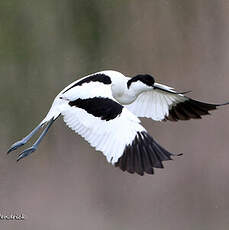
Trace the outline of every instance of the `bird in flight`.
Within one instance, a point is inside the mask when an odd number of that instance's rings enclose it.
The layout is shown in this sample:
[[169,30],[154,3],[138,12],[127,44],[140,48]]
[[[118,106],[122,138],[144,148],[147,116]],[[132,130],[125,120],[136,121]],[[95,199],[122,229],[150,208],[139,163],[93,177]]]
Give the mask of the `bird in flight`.
[[89,75],[74,82],[65,88],[56,96],[50,109],[46,116],[35,129],[25,137],[19,141],[15,143],[9,148],[8,153],[27,143],[31,137],[35,134],[42,128],[44,129],[40,136],[31,147],[25,150],[18,156],[17,161],[18,161],[34,152],[50,127],[61,114],[65,122],[69,127],[84,138],[93,147],[97,150],[102,152],[106,157],[107,161],[124,171],[141,175],[154,173],[154,168],[163,168],[162,161],[171,160],[173,156],[180,155],[171,153],[162,147],[150,136],[146,130],[140,123],[139,117],[145,117],[150,118],[156,121],[173,121],[195,119],[199,119],[218,107],[229,103],[219,104],[211,104],[197,101],[185,96],[185,92],[177,92],[172,88],[155,82],[154,78],[150,75],[146,74],[139,74],[132,78],[127,77],[116,71],[108,70],[99,72]]

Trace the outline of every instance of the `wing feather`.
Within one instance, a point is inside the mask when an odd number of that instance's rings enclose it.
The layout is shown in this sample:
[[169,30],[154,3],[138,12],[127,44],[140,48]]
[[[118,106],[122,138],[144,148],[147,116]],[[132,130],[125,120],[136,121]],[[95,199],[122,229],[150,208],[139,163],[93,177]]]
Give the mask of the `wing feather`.
[[[83,109],[75,106],[71,106],[69,101],[69,103],[61,113],[63,116],[64,120],[69,127],[84,138],[89,144],[97,150],[102,152],[105,156],[108,162],[115,164],[116,167],[120,167],[123,171],[127,171],[130,173],[137,173],[142,176],[144,173],[153,174],[154,172],[153,168],[163,168],[161,161],[169,160],[173,154],[168,152],[155,142],[141,125],[139,119],[124,107],[119,115],[113,119],[108,120],[102,119],[105,116],[98,117],[94,116]],[[114,100],[110,106],[114,105]],[[99,115],[101,111],[96,111]],[[102,108],[100,104],[99,109]]]
[[130,144],[136,135],[137,132],[146,131],[139,123],[140,121],[126,109],[124,108],[120,116],[110,121],[106,121],[94,116],[79,108],[69,106],[69,108],[62,112],[62,114],[67,125],[76,132],[78,133],[87,141],[97,150],[102,151],[109,161],[113,158],[111,164],[117,162],[118,158],[122,155],[126,145]]
[[224,105],[229,103],[219,104],[211,104],[198,101],[192,99],[186,96],[181,93],[177,93],[173,88],[159,84],[160,83],[155,83],[156,87],[150,91],[147,91],[140,94],[134,102],[128,105],[125,105],[126,108],[137,116],[140,117],[145,117],[150,118],[157,121],[164,121],[168,120],[173,121],[195,119],[200,119],[204,115],[208,115],[210,110],[215,110],[219,106]]
[[[90,82],[84,84],[84,87],[78,86],[69,89],[60,95],[60,100],[63,100],[63,107],[61,102],[61,107],[60,111],[67,126],[80,135],[93,147],[97,150],[102,152],[108,161],[121,169],[130,173],[137,173],[142,176],[144,173],[153,174],[154,172],[154,167],[162,167],[161,161],[169,160],[173,154],[168,152],[155,142],[149,135],[141,124],[139,119],[130,111],[118,103],[112,96],[110,85],[105,85],[99,82]],[[149,112],[153,114],[150,108],[155,109],[156,103],[152,103],[151,95],[148,91],[149,97],[144,98],[144,95],[140,95],[138,99],[140,104],[144,107],[141,111],[142,115]],[[166,108],[163,104],[163,95],[155,95],[159,99],[157,107],[161,115]],[[138,112],[139,111],[137,106],[132,108]]]

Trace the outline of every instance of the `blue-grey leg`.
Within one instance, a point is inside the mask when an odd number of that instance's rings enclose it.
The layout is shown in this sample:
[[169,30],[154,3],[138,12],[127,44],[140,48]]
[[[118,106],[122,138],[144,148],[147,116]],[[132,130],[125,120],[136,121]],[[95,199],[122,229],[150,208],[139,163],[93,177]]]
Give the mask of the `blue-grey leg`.
[[18,156],[17,161],[18,161],[34,152],[35,150],[36,152],[37,148],[41,141],[48,131],[48,130],[51,126],[55,120],[53,119],[51,120],[50,120],[47,126],[41,134],[39,138],[38,137],[37,141],[32,145],[33,146],[25,150]]
[[42,126],[42,125],[39,124],[36,128],[31,131],[27,136],[22,139],[23,140],[18,141],[11,146],[7,152],[7,153],[11,153],[9,152],[13,151],[27,143],[31,138],[33,136],[37,133]]

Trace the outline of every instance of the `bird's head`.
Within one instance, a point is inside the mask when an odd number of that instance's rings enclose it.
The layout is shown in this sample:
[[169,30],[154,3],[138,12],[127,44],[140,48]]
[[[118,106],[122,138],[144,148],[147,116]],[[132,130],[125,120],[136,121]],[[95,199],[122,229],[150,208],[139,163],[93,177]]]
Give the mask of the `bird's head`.
[[127,82],[127,88],[130,89],[130,88],[134,89],[138,90],[137,89],[141,90],[142,88],[143,92],[145,90],[150,90],[154,87],[154,83],[155,83],[154,77],[150,76],[152,75],[146,74],[139,74],[132,78]]

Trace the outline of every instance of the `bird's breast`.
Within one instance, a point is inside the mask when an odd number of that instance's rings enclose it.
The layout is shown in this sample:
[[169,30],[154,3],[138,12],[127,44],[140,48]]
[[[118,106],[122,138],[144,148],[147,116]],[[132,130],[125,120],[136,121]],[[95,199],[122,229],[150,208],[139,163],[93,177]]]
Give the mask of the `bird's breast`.
[[120,86],[113,86],[113,84],[111,88],[112,90],[112,95],[120,104],[124,105],[132,103],[136,98],[136,96],[132,94],[132,93],[128,91],[129,90],[124,88],[126,87]]

